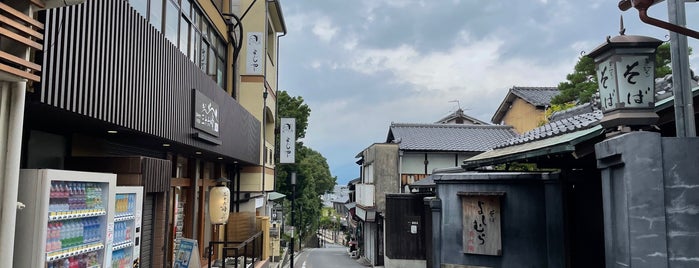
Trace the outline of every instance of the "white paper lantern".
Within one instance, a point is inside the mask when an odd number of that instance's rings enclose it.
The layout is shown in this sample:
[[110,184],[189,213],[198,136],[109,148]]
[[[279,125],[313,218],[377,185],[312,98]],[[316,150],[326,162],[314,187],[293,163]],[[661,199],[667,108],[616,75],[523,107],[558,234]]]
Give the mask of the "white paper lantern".
[[225,224],[228,220],[230,208],[230,189],[223,184],[223,181],[219,181],[219,184],[211,189],[210,193],[209,202],[209,212],[211,224]]

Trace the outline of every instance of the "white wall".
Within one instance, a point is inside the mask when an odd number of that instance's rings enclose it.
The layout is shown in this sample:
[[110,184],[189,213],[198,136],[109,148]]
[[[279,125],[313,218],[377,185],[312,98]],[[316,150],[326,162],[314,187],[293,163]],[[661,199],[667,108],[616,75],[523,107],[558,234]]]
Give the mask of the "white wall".
[[[425,174],[425,167],[424,163],[425,159],[425,153],[414,153],[406,152],[403,156],[403,160],[401,170],[401,174]],[[427,174],[432,174],[433,169],[456,167],[455,158],[456,153],[427,153],[428,166],[427,167]],[[460,165],[464,159],[471,157],[465,154],[459,154],[459,160],[458,165]]]
[[411,153],[405,153],[402,158],[401,173],[406,174],[424,174],[424,153],[417,154]]
[[426,265],[426,260],[413,260],[397,259],[393,259],[393,260],[387,257],[384,257],[384,266],[386,267],[397,268],[425,268],[427,264]]
[[376,223],[372,222],[365,222],[364,229],[364,256],[372,263],[376,263],[375,258],[376,260],[376,243],[377,227]]

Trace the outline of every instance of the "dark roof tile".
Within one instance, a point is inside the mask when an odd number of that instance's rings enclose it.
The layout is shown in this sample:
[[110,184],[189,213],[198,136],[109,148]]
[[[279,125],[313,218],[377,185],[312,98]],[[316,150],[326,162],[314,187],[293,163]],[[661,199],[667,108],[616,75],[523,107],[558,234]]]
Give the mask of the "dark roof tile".
[[536,106],[549,106],[552,98],[559,94],[559,91],[557,87],[513,87],[512,92],[524,100]]
[[470,152],[479,152],[486,151],[503,142],[516,136],[516,133],[511,126],[476,125],[426,124],[409,124],[393,123],[390,127],[387,142],[397,142],[401,150],[451,151]]
[[551,122],[510,139],[494,148],[502,148],[515,145],[560,135],[571,132],[596,126],[602,118],[602,112],[599,110],[594,110],[591,112],[581,114]]

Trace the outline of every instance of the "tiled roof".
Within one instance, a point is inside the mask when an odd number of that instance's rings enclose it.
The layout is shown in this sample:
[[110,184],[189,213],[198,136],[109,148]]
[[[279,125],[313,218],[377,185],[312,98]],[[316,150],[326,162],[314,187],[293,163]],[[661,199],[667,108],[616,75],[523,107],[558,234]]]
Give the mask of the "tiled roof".
[[398,143],[401,150],[449,151],[472,152],[479,152],[488,150],[501,143],[517,135],[510,126],[476,125],[430,124],[408,124],[392,123],[390,127],[386,142],[393,142]]
[[546,106],[550,105],[551,99],[560,93],[557,87],[512,87],[511,92],[516,95],[535,106]]
[[515,86],[510,89],[491,119],[491,123],[499,124],[516,98],[520,98],[533,105],[538,107],[551,105],[550,104],[551,99],[559,93],[557,87],[517,87]]
[[588,103],[581,104],[565,110],[555,112],[550,116],[548,120],[551,122],[557,121],[566,118],[578,115],[580,115],[592,112],[596,109],[593,105],[593,104],[588,102]]
[[462,109],[459,108],[459,109],[454,112],[435,122],[435,124],[445,124],[449,122],[450,121],[460,118],[464,119],[464,124],[477,124],[488,125],[488,123],[482,121],[472,117],[465,114]]
[[602,119],[602,113],[599,109],[594,111],[565,118],[551,122],[522,134],[522,135],[516,137],[508,140],[504,143],[497,146],[496,148],[501,148],[519,144],[526,143],[571,132],[589,128],[598,125],[600,120]]

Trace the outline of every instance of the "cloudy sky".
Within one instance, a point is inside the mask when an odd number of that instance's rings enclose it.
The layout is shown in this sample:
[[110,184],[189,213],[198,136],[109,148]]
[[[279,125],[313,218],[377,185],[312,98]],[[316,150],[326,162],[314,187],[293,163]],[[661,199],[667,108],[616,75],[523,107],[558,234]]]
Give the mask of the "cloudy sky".
[[[580,54],[589,52],[604,41],[605,37],[619,35],[619,15],[624,15],[626,34],[647,35],[663,40],[669,40],[667,31],[640,22],[636,9],[620,12],[616,0],[526,0],[522,1],[508,0],[493,1],[471,0],[283,0],[282,7],[289,34],[280,39],[280,69],[279,88],[294,96],[301,96],[312,110],[309,125],[304,143],[326,157],[332,173],[341,185],[358,176],[359,172],[355,157],[360,151],[374,143],[385,141],[391,122],[412,123],[432,123],[460,107],[469,115],[488,122],[511,86],[557,86],[573,68]],[[689,28],[698,29],[699,3],[686,4]],[[666,20],[668,11],[666,2],[651,7],[650,16]],[[689,45],[697,50],[699,43],[690,38]],[[693,70],[699,63],[695,54],[691,60]]]

